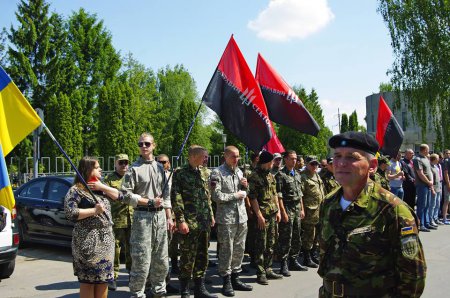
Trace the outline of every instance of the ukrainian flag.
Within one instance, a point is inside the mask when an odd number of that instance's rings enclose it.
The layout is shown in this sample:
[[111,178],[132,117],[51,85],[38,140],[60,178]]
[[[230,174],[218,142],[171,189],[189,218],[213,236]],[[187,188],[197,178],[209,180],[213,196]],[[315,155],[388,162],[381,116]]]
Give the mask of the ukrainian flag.
[[14,147],[41,124],[41,120],[35,111],[14,83],[0,65],[0,144],[2,144],[3,152],[3,158],[11,152]]
[[13,148],[42,123],[39,117],[20,91],[0,65],[0,204],[11,210],[15,206],[15,201],[6,167],[5,157]]
[[4,206],[10,210],[14,207],[15,203],[15,201],[11,186],[9,180],[9,178],[6,166],[5,157],[4,159],[1,143],[0,144],[0,205]]

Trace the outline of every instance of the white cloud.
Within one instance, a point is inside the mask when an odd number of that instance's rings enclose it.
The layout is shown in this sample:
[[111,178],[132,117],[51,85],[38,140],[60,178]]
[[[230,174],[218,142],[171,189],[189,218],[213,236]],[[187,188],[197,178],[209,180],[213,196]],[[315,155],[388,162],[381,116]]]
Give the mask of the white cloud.
[[298,38],[303,39],[317,32],[326,26],[335,17],[328,5],[327,0],[271,0],[267,8],[262,11],[255,20],[249,21],[248,26],[251,30],[256,31],[258,37],[270,41],[276,41],[280,42]]

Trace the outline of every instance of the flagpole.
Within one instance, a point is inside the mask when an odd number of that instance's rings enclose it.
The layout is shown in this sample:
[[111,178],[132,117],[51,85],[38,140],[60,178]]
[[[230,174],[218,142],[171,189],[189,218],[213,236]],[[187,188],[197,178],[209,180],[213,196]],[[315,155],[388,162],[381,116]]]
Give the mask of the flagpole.
[[[54,142],[57,146],[61,152],[66,158],[70,164],[72,168],[76,173],[81,182],[85,187],[88,191],[94,200],[95,202],[99,203],[97,199],[92,191],[89,187],[84,179],[70,158],[62,147],[53,135],[52,133],[43,121],[42,122],[42,126],[46,131],[50,137]],[[107,220],[111,223],[113,223],[111,219],[108,215],[107,213],[103,213]]]
[[[183,142],[179,151],[178,155],[176,159],[176,164],[178,164],[178,161],[181,156],[183,150],[187,142],[188,138],[191,133],[192,130],[195,123],[195,121],[199,113],[203,103],[203,99],[202,99],[194,116],[192,120],[189,128],[186,134]],[[169,176],[166,180],[163,186],[162,190],[162,194],[164,193],[171,178],[173,174],[174,169],[173,165]]]

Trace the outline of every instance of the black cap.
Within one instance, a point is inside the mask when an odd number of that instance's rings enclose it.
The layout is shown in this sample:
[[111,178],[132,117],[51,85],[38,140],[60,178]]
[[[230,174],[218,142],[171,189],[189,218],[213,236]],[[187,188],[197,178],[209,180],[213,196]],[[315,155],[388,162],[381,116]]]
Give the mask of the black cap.
[[331,148],[348,147],[358,149],[375,155],[379,148],[379,144],[377,140],[371,135],[367,133],[363,132],[358,132],[350,131],[336,135],[335,135],[329,139],[329,145]]
[[269,162],[273,160],[273,156],[270,152],[266,151],[264,151],[259,155],[259,159],[258,164],[264,164]]

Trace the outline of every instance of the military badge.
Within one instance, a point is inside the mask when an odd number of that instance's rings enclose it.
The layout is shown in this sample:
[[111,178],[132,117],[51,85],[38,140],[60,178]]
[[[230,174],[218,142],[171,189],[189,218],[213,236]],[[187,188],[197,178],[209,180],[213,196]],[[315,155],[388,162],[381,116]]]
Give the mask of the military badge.
[[401,239],[401,247],[403,256],[409,259],[414,259],[417,255],[419,251],[419,246],[417,237],[414,233],[414,235],[410,235]]
[[405,235],[415,234],[412,226],[408,226],[410,227],[405,227],[401,229],[401,236],[407,236]]

